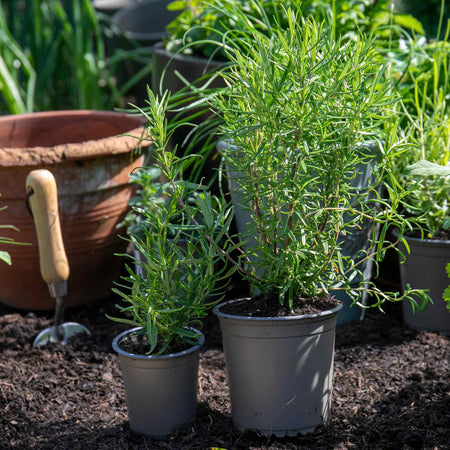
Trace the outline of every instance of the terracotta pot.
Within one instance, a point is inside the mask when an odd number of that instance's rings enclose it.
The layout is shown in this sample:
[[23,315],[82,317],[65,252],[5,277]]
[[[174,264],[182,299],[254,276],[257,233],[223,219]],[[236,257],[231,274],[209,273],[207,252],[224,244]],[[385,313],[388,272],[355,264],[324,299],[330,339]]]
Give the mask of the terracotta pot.
[[133,152],[139,145],[138,137],[144,133],[141,118],[114,112],[82,111],[59,111],[0,117],[0,202],[8,207],[0,216],[0,224],[12,224],[19,228],[19,232],[4,230],[3,235],[13,238],[17,241],[31,243],[31,246],[8,246],[12,259],[12,266],[0,265],[0,300],[11,307],[34,310],[53,309],[54,303],[40,274],[38,249],[34,225],[25,203],[25,180],[30,171],[40,168],[45,168],[51,171],[55,177],[57,184],[63,238],[71,270],[68,282],[68,295],[65,300],[66,306],[75,306],[104,298],[110,294],[113,281],[119,277],[122,260],[113,254],[125,251],[126,242],[119,238],[116,227],[126,213],[132,189],[128,183],[129,172],[143,163],[143,157]]

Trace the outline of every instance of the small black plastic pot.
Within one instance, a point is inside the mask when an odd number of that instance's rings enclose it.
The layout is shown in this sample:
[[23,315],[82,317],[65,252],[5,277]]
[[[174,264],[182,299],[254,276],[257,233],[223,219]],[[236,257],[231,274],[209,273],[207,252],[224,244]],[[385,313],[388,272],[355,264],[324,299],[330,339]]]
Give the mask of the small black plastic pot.
[[147,97],[147,84],[151,87],[153,78],[152,73],[152,64],[149,62],[152,57],[152,48],[154,44],[162,40],[166,33],[166,27],[171,21],[175,19],[178,13],[177,11],[170,11],[166,8],[171,2],[171,0],[145,0],[131,3],[127,6],[118,10],[112,17],[113,28],[116,33],[113,39],[113,46],[126,50],[132,50],[136,44],[137,48],[148,49],[148,53],[144,53],[141,58],[131,58],[121,63],[121,71],[119,74],[121,84],[125,83],[139,72],[143,70],[146,74],[132,89],[131,94],[136,98],[135,103],[141,106],[146,106],[145,100]]

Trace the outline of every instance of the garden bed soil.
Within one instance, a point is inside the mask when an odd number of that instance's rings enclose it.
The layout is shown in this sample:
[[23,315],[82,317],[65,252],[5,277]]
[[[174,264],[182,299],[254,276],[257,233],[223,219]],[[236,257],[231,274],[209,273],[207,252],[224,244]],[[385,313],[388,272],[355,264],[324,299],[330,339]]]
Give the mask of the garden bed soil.
[[[417,332],[407,329],[402,323],[398,305],[389,307],[389,315],[370,310],[363,321],[342,325],[337,327],[332,418],[330,425],[311,434],[294,438],[271,438],[261,437],[252,432],[241,433],[232,428],[225,366],[218,320],[211,314],[207,317],[203,330],[207,340],[200,357],[198,413],[195,421],[165,439],[158,440],[133,434],[129,429],[122,379],[117,357],[110,346],[113,338],[127,327],[106,319],[104,314],[117,315],[113,304],[119,299],[112,297],[100,302],[66,311],[64,319],[81,323],[91,330],[92,336],[79,335],[71,339],[66,347],[51,345],[40,348],[32,348],[33,338],[52,322],[52,313],[34,313],[14,310],[0,304],[0,449],[210,449],[214,447],[230,450],[243,449],[450,449],[450,338],[436,333]],[[230,292],[227,297],[232,298],[236,293]]]

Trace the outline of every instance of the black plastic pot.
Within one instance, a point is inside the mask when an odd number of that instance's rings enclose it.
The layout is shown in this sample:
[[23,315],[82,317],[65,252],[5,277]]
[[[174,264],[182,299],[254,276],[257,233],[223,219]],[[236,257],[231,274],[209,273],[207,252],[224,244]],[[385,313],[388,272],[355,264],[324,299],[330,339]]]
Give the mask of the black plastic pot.
[[139,2],[141,0],[92,0],[93,5],[96,10],[101,13],[106,14],[110,16],[114,15],[119,9],[124,8],[132,4]]
[[[176,92],[183,88],[185,84],[176,74],[178,71],[188,82],[194,82],[208,73],[212,73],[225,64],[219,61],[188,55],[181,53],[173,53],[166,50],[162,42],[157,42],[153,48],[153,71],[154,75],[152,87],[154,92],[159,92],[160,84],[161,79],[163,90],[167,89],[172,92]],[[220,82],[216,81],[211,84],[212,87],[217,86],[221,86]]]
[[[187,55],[180,53],[175,54],[166,50],[161,42],[153,46],[153,73],[152,90],[156,93],[163,92],[166,90],[175,93],[185,87],[185,83],[177,76],[177,72],[191,84],[208,74],[213,73],[223,66],[223,62]],[[217,157],[217,153],[213,149],[203,160],[203,166],[200,177],[203,179],[203,184],[212,184],[211,189],[214,194],[219,194],[218,185],[216,181],[220,158]],[[171,145],[177,145],[181,155],[187,146],[187,139],[188,135],[192,130],[192,126],[184,126],[178,128],[175,132],[172,140]],[[210,114],[206,113],[188,121],[192,124],[199,124],[205,120]],[[211,88],[224,86],[222,80],[219,76],[208,85]],[[197,142],[196,149],[202,148],[204,142]],[[191,176],[188,172],[187,176]]]

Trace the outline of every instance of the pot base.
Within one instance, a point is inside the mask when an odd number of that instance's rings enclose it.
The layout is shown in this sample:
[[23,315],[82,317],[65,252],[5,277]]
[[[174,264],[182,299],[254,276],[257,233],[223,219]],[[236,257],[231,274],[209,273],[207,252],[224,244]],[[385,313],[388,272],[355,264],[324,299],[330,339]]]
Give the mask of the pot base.
[[237,425],[233,421],[233,425],[235,429],[241,432],[250,431],[254,432],[260,436],[267,437],[274,436],[278,438],[291,437],[295,437],[300,435],[304,435],[312,433],[317,429],[318,429],[320,425],[299,429],[287,430],[274,430],[266,429],[268,430],[260,429],[255,429],[244,427]]

